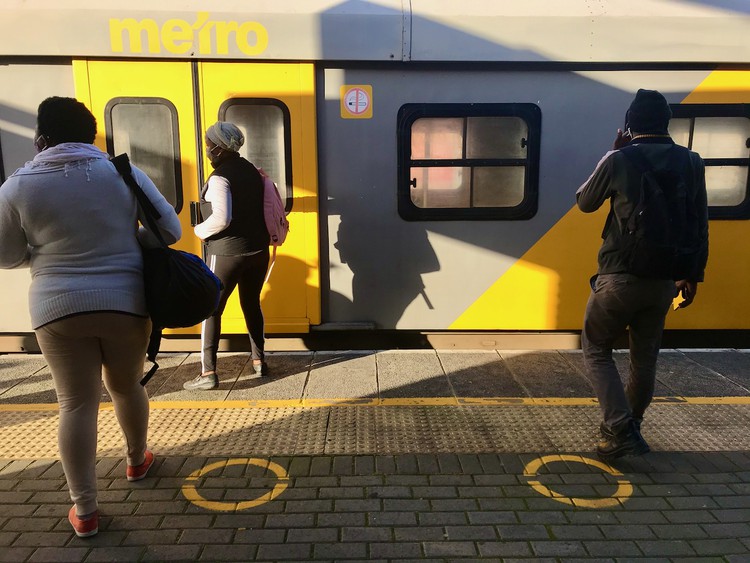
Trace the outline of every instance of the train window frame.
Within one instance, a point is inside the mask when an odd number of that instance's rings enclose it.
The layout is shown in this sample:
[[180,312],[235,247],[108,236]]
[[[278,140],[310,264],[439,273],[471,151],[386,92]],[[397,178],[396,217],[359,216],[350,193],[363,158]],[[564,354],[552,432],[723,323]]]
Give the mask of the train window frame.
[[[294,188],[292,158],[292,145],[291,114],[286,104],[281,100],[274,98],[263,98],[239,97],[225,100],[221,105],[218,112],[218,119],[225,122],[226,114],[230,107],[238,105],[259,106],[275,106],[281,110],[283,119],[284,157],[284,170],[286,178],[284,205],[287,215],[291,212],[294,199]],[[271,178],[275,181],[278,182],[276,178]]]
[[175,202],[173,206],[176,213],[180,213],[184,204],[182,176],[178,113],[176,107],[169,99],[158,97],[115,97],[108,101],[104,110],[106,147],[108,153],[114,156],[114,140],[112,114],[114,108],[118,105],[160,105],[166,107],[171,115],[171,120],[173,145],[172,147],[174,179],[175,183]]
[[[671,104],[672,117],[680,119],[690,119],[690,146],[692,146],[692,136],[695,118],[745,118],[750,119],[750,105],[746,104]],[[749,169],[745,185],[745,199],[737,205],[727,206],[709,205],[708,210],[709,219],[750,219],[750,152],[747,158],[702,158],[707,169],[711,166],[745,166]],[[746,148],[750,149],[750,138],[745,142]]]
[[[540,145],[541,141],[541,109],[534,103],[412,103],[401,106],[397,115],[398,162],[397,203],[399,216],[408,221],[494,220],[524,220],[532,218],[538,210]],[[412,159],[412,126],[420,118],[463,118],[465,127],[471,117],[514,117],[522,119],[528,130],[527,139],[520,139],[527,149],[525,158],[467,158],[466,153],[466,143],[464,138],[461,159]],[[462,166],[471,168],[523,166],[524,174],[522,199],[516,206],[454,207],[419,207],[412,202],[411,192],[412,186],[411,169],[417,167],[434,167],[441,166]],[[470,183],[474,182],[473,173]]]

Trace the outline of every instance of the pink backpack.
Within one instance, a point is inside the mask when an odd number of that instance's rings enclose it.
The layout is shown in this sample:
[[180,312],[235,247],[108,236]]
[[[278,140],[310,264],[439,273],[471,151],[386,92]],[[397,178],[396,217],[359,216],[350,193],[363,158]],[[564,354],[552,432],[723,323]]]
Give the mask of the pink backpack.
[[280,196],[277,186],[273,181],[262,169],[257,168],[263,180],[264,194],[264,218],[266,226],[270,239],[270,245],[273,246],[273,254],[271,263],[265,281],[268,281],[275,262],[277,247],[282,245],[286,238],[290,228],[286,215],[284,203]]

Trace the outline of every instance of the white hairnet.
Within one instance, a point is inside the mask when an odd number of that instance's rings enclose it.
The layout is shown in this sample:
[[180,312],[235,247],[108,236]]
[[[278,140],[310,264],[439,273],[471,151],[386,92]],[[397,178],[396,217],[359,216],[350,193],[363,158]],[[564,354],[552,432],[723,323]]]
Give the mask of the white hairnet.
[[244,143],[244,136],[238,127],[231,123],[218,121],[207,129],[206,134],[207,138],[220,147],[226,150],[237,152]]

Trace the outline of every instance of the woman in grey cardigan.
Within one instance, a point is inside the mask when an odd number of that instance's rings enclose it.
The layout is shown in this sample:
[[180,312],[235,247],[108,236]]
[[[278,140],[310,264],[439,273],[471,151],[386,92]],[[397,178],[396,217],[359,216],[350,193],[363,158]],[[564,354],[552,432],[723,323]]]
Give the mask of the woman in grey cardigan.
[[[68,517],[78,537],[92,536],[99,530],[95,466],[97,435],[97,416],[103,378],[127,443],[127,480],[143,479],[155,459],[146,447],[149,412],[148,397],[140,383],[150,328],[143,287],[141,245],[155,244],[154,236],[143,227],[137,228],[138,210],[134,195],[109,160],[109,156],[93,145],[96,133],[96,120],[87,108],[75,99],[55,97],[42,101],[37,112],[36,157],[10,176],[0,188],[0,268],[30,267],[32,279],[29,296],[31,321],[40,347],[52,374],[60,408],[58,443],[63,466],[73,504]],[[161,215],[158,227],[168,244],[180,239],[181,229],[176,213],[147,176],[134,165],[132,174]]]

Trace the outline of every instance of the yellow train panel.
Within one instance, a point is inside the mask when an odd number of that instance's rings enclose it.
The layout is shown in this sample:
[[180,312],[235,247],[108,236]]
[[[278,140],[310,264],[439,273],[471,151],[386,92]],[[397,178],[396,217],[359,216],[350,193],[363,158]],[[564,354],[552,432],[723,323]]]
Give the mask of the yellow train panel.
[[[218,119],[221,106],[225,101],[235,98],[270,98],[282,102],[289,111],[291,132],[291,155],[294,202],[289,216],[290,232],[284,245],[278,249],[277,262],[261,296],[267,332],[308,332],[310,324],[320,324],[320,304],[317,171],[315,113],[315,84],[312,64],[266,64],[200,63],[199,73],[202,96],[202,121],[206,127]],[[247,331],[236,292],[231,297],[222,320],[222,330],[226,333],[241,333]],[[204,165],[206,170],[211,169],[207,158]]]
[[450,329],[479,330],[556,330],[580,328],[587,296],[588,279],[596,270],[596,256],[601,240],[598,235],[608,210],[586,215],[573,208],[451,325]]
[[[477,330],[580,330],[589,291],[589,278],[596,270],[596,260],[601,241],[600,234],[609,208],[607,204],[595,214],[584,214],[574,206],[529,250],[451,324],[450,329]],[[668,313],[666,328],[671,329],[750,329],[750,298],[745,293],[738,295],[735,291],[737,280],[750,278],[750,261],[743,258],[750,252],[747,248],[747,221],[711,220],[709,227],[710,248],[705,283],[701,284],[695,304],[689,308]],[[750,73],[741,71],[717,71],[710,74],[682,103],[750,103]]]

